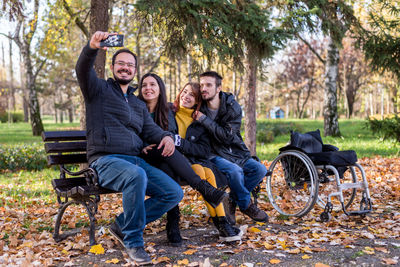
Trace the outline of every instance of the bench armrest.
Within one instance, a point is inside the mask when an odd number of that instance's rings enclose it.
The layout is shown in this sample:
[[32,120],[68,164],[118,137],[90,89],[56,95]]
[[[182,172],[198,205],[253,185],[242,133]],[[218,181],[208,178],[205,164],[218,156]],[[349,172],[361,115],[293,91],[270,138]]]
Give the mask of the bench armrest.
[[96,171],[92,168],[88,168],[81,170],[77,172],[72,172],[63,166],[61,166],[62,170],[63,171],[69,175],[72,176],[78,176],[83,174],[88,185],[93,185],[96,189],[99,187],[98,178]]

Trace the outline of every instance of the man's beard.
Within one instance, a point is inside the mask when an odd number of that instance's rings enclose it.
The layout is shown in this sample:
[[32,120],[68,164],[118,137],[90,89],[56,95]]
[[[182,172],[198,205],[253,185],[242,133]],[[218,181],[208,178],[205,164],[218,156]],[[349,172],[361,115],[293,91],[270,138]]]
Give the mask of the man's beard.
[[121,85],[126,85],[130,83],[133,79],[134,78],[130,79],[122,79],[117,77],[115,73],[113,73],[115,81],[116,81]]
[[202,98],[205,102],[206,101],[211,101],[219,94],[216,93],[212,96],[208,96],[204,98],[202,95]]

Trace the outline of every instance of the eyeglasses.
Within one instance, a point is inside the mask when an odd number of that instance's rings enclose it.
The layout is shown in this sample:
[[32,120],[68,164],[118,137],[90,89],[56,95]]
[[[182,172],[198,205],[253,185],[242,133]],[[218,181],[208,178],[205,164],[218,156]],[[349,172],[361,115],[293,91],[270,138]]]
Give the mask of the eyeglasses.
[[130,68],[134,68],[135,66],[135,64],[133,63],[126,62],[122,61],[118,61],[116,62],[115,63],[115,64],[121,67],[122,67],[126,66]]

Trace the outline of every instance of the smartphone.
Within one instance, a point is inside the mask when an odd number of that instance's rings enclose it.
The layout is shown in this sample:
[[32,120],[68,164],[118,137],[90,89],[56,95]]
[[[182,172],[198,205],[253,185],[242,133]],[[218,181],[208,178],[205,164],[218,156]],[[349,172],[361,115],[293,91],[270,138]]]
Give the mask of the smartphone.
[[111,35],[109,36],[105,39],[100,42],[100,47],[123,47],[124,45],[123,46],[124,35],[117,34],[119,35]]

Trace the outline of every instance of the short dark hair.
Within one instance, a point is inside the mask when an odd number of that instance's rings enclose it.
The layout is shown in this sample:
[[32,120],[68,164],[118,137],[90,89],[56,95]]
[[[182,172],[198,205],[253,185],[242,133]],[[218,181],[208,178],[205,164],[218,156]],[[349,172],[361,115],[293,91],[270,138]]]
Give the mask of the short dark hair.
[[112,65],[116,64],[115,63],[115,60],[118,54],[123,53],[128,53],[132,55],[134,57],[135,61],[135,68],[137,68],[137,58],[136,54],[131,51],[130,50],[126,48],[122,48],[122,49],[117,50],[112,57]]
[[214,71],[207,71],[203,73],[199,76],[202,77],[214,77],[216,82],[216,87],[217,87],[221,86],[223,77],[216,72]]

